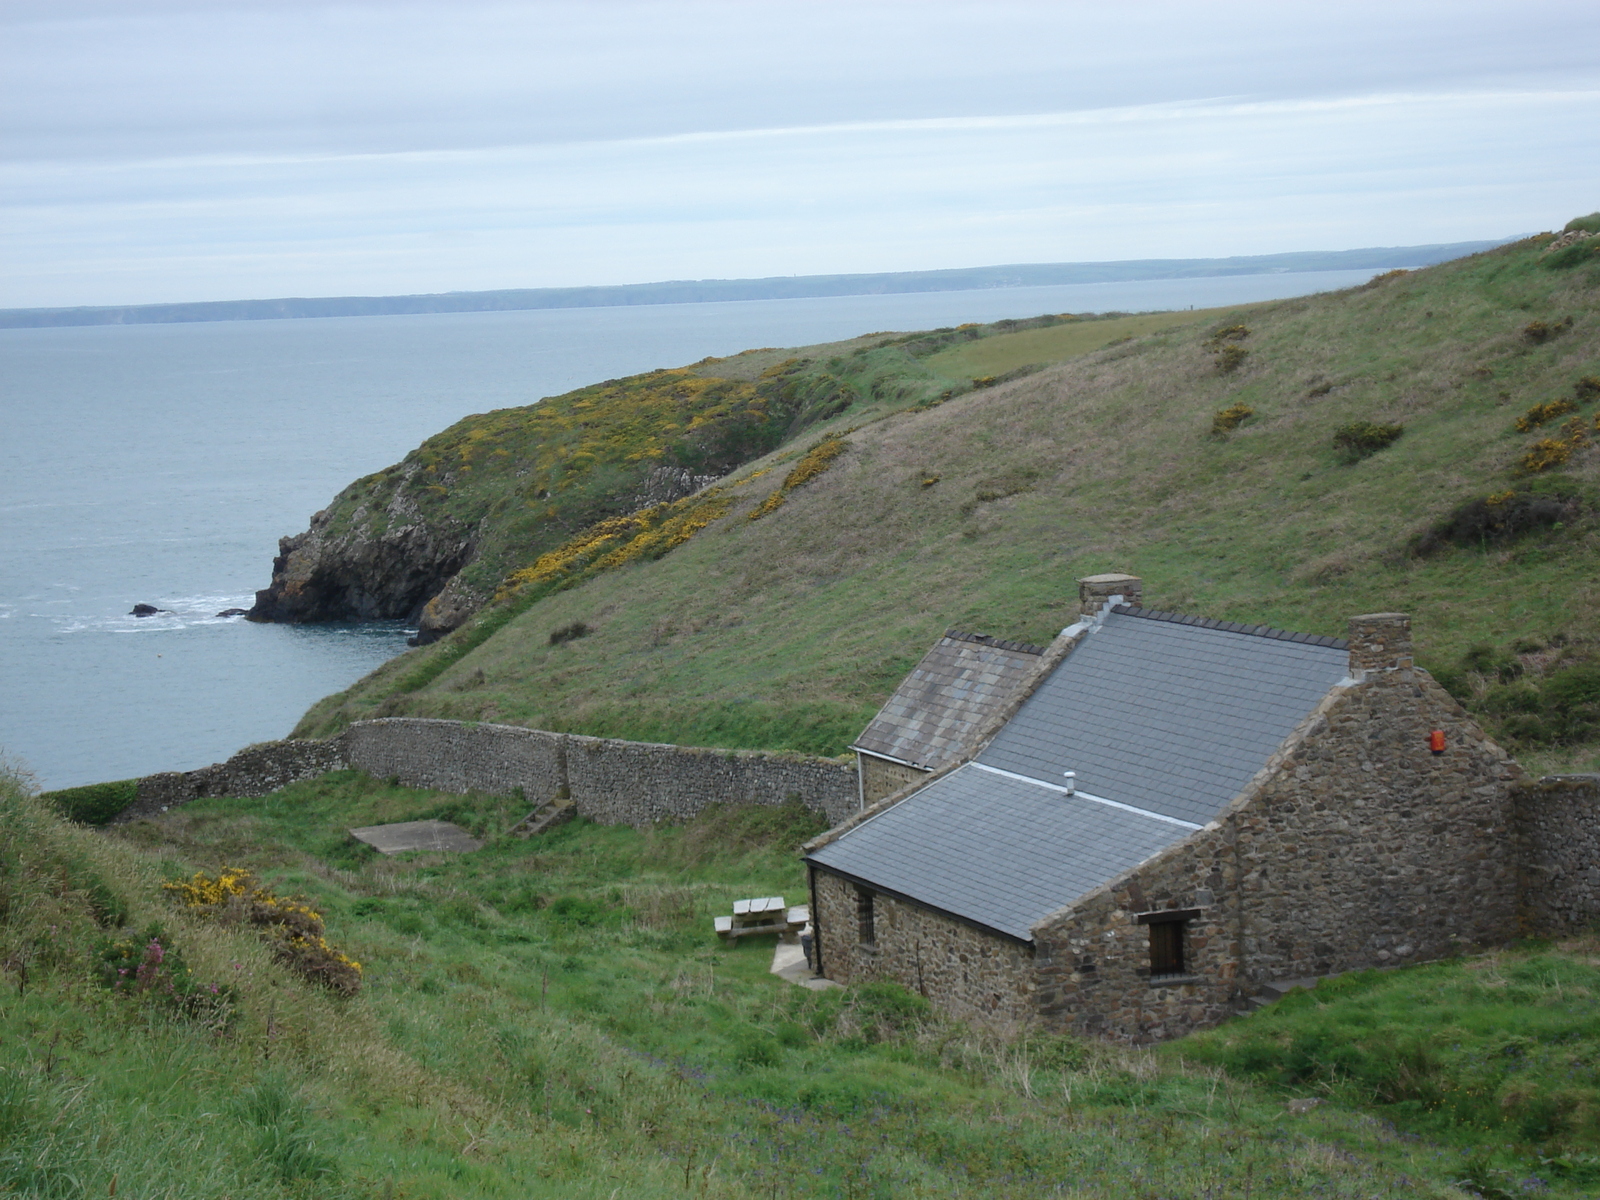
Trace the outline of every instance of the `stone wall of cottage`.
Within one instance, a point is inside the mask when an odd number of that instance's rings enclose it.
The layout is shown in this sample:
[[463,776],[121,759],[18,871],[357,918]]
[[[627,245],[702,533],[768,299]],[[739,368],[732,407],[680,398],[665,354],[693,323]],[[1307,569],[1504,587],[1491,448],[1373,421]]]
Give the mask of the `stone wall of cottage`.
[[822,932],[821,961],[827,978],[847,984],[879,979],[894,981],[931,999],[940,1011],[965,1019],[1006,1026],[1033,1022],[1034,1010],[1032,948],[878,892],[873,899],[875,946],[863,947],[858,940],[857,885],[823,870],[812,870],[813,927]]
[[[1502,942],[1516,930],[1518,875],[1513,833],[1513,791],[1520,769],[1425,672],[1405,667],[1370,671],[1366,681],[1336,690],[1217,822],[1046,921],[1036,931],[1039,1008],[1048,1025],[1129,1041],[1155,1041],[1214,1023],[1238,1007],[1265,982],[1437,958],[1461,947]],[[1198,909],[1186,934],[1193,981],[1164,985],[1151,979],[1148,928],[1136,923],[1138,914],[1167,909]],[[1447,735],[1444,755],[1431,754],[1427,735],[1437,728]]]
[[1521,870],[1519,923],[1522,932],[1529,934],[1559,933],[1588,926],[1600,919],[1600,775],[1545,778],[1516,788],[1514,795]]
[[[1138,1043],[1164,1040],[1218,1022],[1242,1007],[1240,964],[1237,862],[1227,827],[1206,829],[1074,904],[1068,911],[1036,929],[1035,990],[1039,1017],[1047,1029]],[[1199,913],[1184,924],[1184,975],[1152,979],[1149,924],[1140,923],[1139,916],[1173,909]]]
[[223,763],[192,771],[163,773],[138,780],[137,800],[116,819],[134,820],[204,796],[260,797],[288,784],[338,769],[353,768],[409,786],[461,793],[476,791],[503,794],[521,789],[532,804],[565,795],[575,802],[579,814],[598,823],[644,825],[663,820],[686,821],[711,804],[781,804],[795,797],[836,824],[859,810],[857,773],[849,763],[805,756],[754,751],[727,751],[584,737],[510,726],[415,718],[387,718],[354,723],[335,739],[274,741],[247,748]]
[[863,807],[871,805],[909,784],[926,778],[929,772],[913,767],[893,762],[874,755],[858,752],[857,757]]

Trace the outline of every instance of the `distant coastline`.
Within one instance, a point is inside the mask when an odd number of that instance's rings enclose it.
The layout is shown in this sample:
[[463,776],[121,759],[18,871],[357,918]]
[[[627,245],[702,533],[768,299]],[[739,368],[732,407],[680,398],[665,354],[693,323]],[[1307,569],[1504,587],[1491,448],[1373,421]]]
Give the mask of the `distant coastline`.
[[873,295],[1319,271],[1421,267],[1480,252],[1514,238],[1457,243],[1200,259],[1158,259],[1078,263],[1026,264],[905,272],[770,277],[757,279],[715,279],[585,287],[518,289],[370,297],[291,298],[111,306],[0,309],[0,328],[199,322],[501,311]]

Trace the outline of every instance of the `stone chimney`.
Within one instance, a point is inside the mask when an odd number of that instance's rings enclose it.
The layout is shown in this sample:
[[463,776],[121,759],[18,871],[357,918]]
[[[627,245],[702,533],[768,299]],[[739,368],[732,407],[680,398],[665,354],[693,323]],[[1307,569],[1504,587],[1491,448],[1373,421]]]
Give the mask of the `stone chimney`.
[[1376,613],[1350,617],[1348,625],[1349,657],[1349,671],[1354,677],[1364,671],[1384,670],[1412,667],[1413,653],[1410,616],[1402,613]]
[[1083,617],[1092,617],[1100,611],[1108,598],[1114,595],[1121,595],[1125,603],[1136,606],[1141,604],[1142,594],[1142,580],[1132,575],[1112,573],[1084,577],[1079,580],[1080,612]]

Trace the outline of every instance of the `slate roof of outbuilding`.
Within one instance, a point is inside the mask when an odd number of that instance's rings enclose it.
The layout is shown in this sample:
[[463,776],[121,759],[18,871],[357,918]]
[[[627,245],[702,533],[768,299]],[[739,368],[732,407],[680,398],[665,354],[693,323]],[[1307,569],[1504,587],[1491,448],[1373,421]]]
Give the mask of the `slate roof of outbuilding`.
[[1038,663],[1043,648],[1024,643],[950,630],[924,656],[857,740],[853,748],[933,770],[954,758],[977,732],[1007,704]]
[[[1193,832],[1217,815],[1348,670],[1343,641],[1118,606],[1052,671],[974,762],[942,777],[813,853],[810,862],[1011,936],[1027,938],[1034,922]],[[1062,771],[1075,770],[1077,795],[1065,795]]]

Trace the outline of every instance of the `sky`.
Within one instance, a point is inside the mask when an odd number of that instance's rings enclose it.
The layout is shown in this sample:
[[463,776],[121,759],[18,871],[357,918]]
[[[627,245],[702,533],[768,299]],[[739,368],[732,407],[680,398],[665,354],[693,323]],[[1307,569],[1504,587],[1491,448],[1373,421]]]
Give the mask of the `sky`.
[[1203,257],[1461,241],[1539,231],[1600,207],[1600,5],[1588,0],[1297,3],[864,0],[326,3],[315,0],[0,0],[0,307],[120,304],[284,296],[364,295],[1164,257]]

